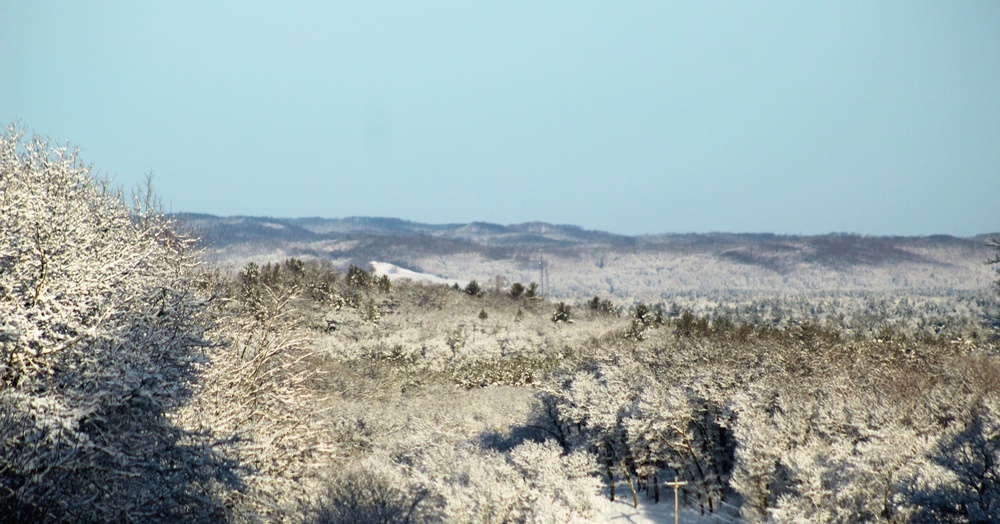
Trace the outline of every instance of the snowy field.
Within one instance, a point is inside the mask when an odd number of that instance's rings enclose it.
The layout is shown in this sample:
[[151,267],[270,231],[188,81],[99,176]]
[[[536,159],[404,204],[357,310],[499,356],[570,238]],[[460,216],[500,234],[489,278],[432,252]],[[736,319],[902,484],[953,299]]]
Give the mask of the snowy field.
[[[605,494],[603,507],[599,509],[598,516],[594,522],[637,524],[665,524],[675,522],[673,491],[665,487],[659,504],[654,504],[652,500],[646,500],[640,496],[638,508],[633,507],[630,494],[611,502]],[[682,501],[678,518],[679,523],[700,524],[732,523],[743,522],[740,518],[724,515],[701,515],[699,510],[685,507]]]
[[415,282],[424,282],[434,284],[458,285],[465,288],[469,281],[458,280],[445,278],[435,275],[408,270],[386,262],[371,261],[370,264],[373,269],[373,274],[378,277],[387,276],[393,281],[400,280],[409,280]]

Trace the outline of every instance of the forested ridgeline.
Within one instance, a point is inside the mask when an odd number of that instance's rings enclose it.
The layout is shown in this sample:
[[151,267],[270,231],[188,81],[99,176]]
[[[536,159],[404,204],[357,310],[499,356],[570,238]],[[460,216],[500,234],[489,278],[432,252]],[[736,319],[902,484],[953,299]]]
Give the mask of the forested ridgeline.
[[1000,515],[1000,367],[990,325],[997,309],[984,295],[926,299],[894,295],[780,297],[694,310],[668,303],[617,302],[610,296],[557,304],[538,296],[539,286],[493,278],[461,287],[391,280],[315,258],[250,263],[230,271],[202,263],[192,238],[163,216],[148,191],[131,201],[92,177],[73,152],[10,130],[3,136],[0,189],[0,522],[599,522],[610,497],[649,504],[666,495],[663,481],[680,478],[685,504],[721,521],[900,522],[984,522]]
[[548,296],[576,300],[598,295],[620,301],[677,302],[683,307],[696,308],[703,297],[716,303],[775,295],[869,293],[933,296],[949,296],[984,290],[994,278],[981,261],[991,255],[984,236],[963,238],[940,235],[921,237],[866,236],[853,234],[796,235],[711,233],[622,236],[570,226],[539,223],[507,225],[477,223],[442,225],[418,224],[397,219],[356,217],[346,219],[239,217],[179,214],[175,216],[203,235],[206,259],[241,267],[250,262],[280,262],[288,257],[331,260],[344,269],[351,264],[366,268],[370,261],[389,263],[409,270],[466,281],[500,276],[510,282],[538,282]]

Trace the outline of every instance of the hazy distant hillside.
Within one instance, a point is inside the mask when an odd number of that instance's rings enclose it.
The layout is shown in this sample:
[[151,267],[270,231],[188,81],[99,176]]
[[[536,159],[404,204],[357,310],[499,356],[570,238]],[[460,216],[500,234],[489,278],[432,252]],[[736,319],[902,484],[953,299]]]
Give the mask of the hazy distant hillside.
[[983,262],[990,255],[985,236],[962,238],[940,235],[924,237],[874,237],[844,234],[809,236],[716,233],[702,234],[668,234],[630,237],[571,226],[540,223],[501,225],[484,223],[431,225],[390,218],[284,219],[183,214],[175,216],[196,230],[206,242],[209,259],[238,266],[250,261],[275,260],[291,257],[328,259],[337,265],[366,265],[372,261],[389,262],[407,269],[459,280],[540,282],[552,297],[586,297],[595,295],[654,300],[688,294],[797,293],[877,291],[949,294],[958,291],[976,291],[988,288],[993,276]]

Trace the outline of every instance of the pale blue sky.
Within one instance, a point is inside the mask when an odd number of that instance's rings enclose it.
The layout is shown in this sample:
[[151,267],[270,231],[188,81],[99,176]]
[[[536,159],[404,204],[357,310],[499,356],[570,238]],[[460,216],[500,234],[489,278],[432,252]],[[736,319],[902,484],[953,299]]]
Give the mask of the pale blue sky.
[[131,189],[150,171],[165,203],[174,211],[290,217],[388,216],[430,223],[548,221],[622,233],[734,231],[739,232],[969,235],[1000,230],[1000,1],[880,2],[855,2],[109,2],[4,2],[0,7],[0,120],[20,122],[27,130],[75,143],[98,172]]

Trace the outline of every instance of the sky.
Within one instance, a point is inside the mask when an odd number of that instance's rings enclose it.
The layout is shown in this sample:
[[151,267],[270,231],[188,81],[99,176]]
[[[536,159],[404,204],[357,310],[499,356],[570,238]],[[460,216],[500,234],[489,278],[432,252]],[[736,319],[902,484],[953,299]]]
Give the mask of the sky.
[[279,217],[384,216],[429,223],[544,221],[624,234],[725,231],[806,234],[845,232],[873,235],[971,235],[1000,231],[1000,1],[721,1],[661,2],[436,2],[255,2],[11,1],[0,3],[0,122],[77,146],[95,173],[130,191],[149,174],[168,211]]

